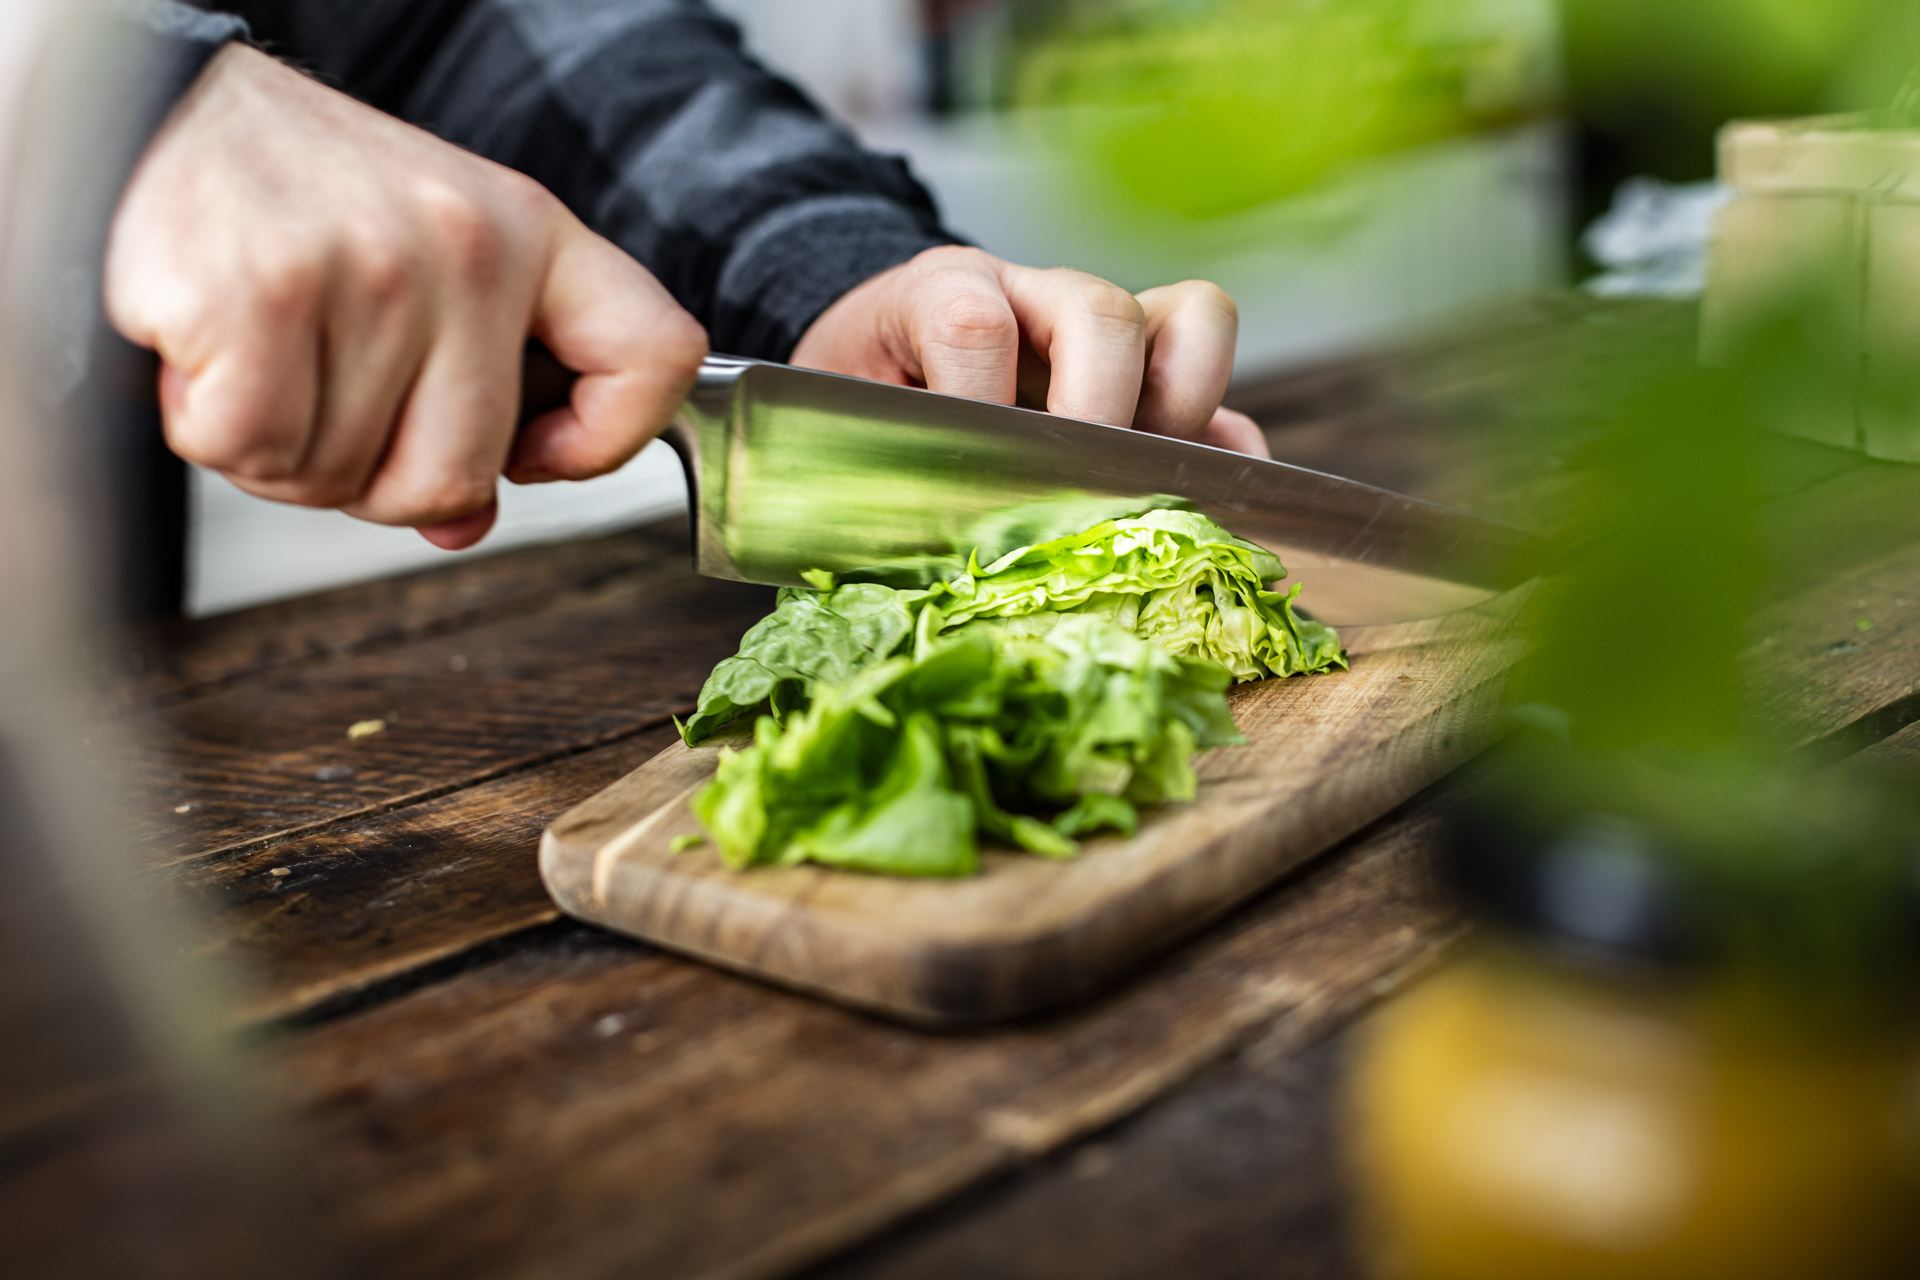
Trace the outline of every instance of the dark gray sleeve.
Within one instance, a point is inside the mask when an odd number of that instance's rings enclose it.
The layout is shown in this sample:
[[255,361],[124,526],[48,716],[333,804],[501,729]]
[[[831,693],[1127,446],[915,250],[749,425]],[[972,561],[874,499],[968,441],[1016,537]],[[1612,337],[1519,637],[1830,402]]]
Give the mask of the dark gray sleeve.
[[784,360],[812,320],[847,289],[929,247],[957,239],[941,227],[931,199],[900,160],[865,150],[794,87],[743,54],[737,29],[698,0],[237,0],[221,5],[245,15],[262,43],[368,102],[541,181],[587,223],[643,262],[707,328],[716,351]]

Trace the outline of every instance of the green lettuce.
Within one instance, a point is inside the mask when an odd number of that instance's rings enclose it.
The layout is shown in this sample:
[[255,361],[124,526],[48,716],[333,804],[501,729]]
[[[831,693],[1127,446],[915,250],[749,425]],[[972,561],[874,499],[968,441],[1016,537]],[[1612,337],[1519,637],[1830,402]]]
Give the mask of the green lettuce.
[[693,744],[746,714],[766,712],[779,719],[804,706],[815,683],[837,684],[899,651],[914,632],[913,594],[876,584],[855,583],[824,591],[786,588],[779,593],[775,611],[744,634],[738,654],[717,664],[704,686],[694,715],[681,728],[683,738]]
[[729,865],[818,863],[859,870],[921,876],[957,876],[976,871],[980,835],[1046,857],[1070,856],[1079,838],[1101,831],[1133,832],[1140,806],[1192,799],[1197,785],[1191,757],[1197,749],[1240,742],[1224,697],[1230,674],[1213,662],[1173,654],[1096,615],[1063,617],[1040,638],[1016,637],[995,626],[968,626],[951,635],[918,634],[906,654],[884,658],[840,683],[815,685],[809,704],[780,723],[771,714],[759,717],[751,747],[722,751],[716,777],[693,800],[693,810]]
[[1347,665],[1334,629],[1296,615],[1291,604],[1301,589],[1297,583],[1285,594],[1267,590],[1267,584],[1286,575],[1283,565],[1270,551],[1232,535],[1203,515],[1187,510],[1156,510],[1104,522],[1077,534],[1013,550],[985,567],[970,562],[967,572],[928,592],[947,629],[981,618],[1021,619],[1027,633],[1044,628],[1063,615],[1095,613],[1175,654],[1214,660],[1240,681],[1324,671]]
[[[783,589],[774,613],[746,633],[739,654],[716,667],[682,733],[691,745],[744,716],[768,714],[779,724],[805,707],[816,685],[836,683],[938,637],[989,624],[1013,639],[1039,638],[1070,617],[1095,616],[1174,655],[1217,663],[1239,681],[1344,668],[1347,660],[1333,629],[1293,612],[1299,585],[1281,594],[1266,585],[1286,575],[1278,558],[1193,511],[1158,509],[1097,523],[1079,533],[1012,548],[982,567],[976,554],[959,570],[929,588],[901,589],[870,581],[835,585],[827,574],[809,576],[821,590]],[[1043,528],[1060,513],[1023,511],[1022,519],[982,543],[997,547],[1009,531]]]

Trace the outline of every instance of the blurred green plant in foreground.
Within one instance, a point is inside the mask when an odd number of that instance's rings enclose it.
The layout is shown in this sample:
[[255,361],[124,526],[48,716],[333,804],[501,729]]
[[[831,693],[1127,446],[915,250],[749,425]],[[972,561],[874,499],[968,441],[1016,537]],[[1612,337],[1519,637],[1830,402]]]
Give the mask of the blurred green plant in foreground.
[[1618,181],[1637,172],[1686,181],[1711,173],[1713,133],[1730,118],[1884,109],[1914,63],[1916,28],[1907,0],[1228,0],[1016,0],[1009,6],[1013,63],[1005,104],[1053,116],[1063,149],[1088,179],[1125,203],[1201,219],[1235,213],[1312,189],[1353,162],[1551,112],[1567,115],[1587,141],[1591,197],[1602,202]]
[[1710,958],[1716,981],[1751,985],[1834,1011],[1877,1008],[1889,994],[1907,990],[1920,958],[1920,811],[1906,791],[1833,758],[1866,743],[1811,718],[1799,687],[1808,667],[1843,661],[1856,641],[1823,638],[1838,626],[1862,635],[1853,600],[1833,618],[1827,584],[1920,534],[1920,469],[1876,462],[1781,434],[1783,407],[1845,403],[1832,387],[1853,371],[1819,334],[1833,304],[1825,281],[1813,281],[1750,322],[1710,368],[1701,365],[1691,317],[1617,318],[1603,374],[1533,400],[1537,429],[1568,457],[1559,528],[1560,570],[1542,581],[1528,608],[1535,650],[1512,689],[1513,734],[1498,781],[1466,823],[1470,842],[1505,846],[1497,862],[1517,881],[1607,829],[1608,854],[1656,883],[1681,969]]
[[1059,3],[1016,6],[1024,45],[1013,87],[1014,106],[1058,109],[1071,152],[1094,177],[1141,205],[1199,218],[1233,213],[1307,190],[1346,164],[1518,117],[1539,106],[1552,75],[1541,63],[1546,0],[1491,4],[1484,0],[1211,0],[1135,3]]
[[1906,22],[1906,0],[1561,0],[1570,106],[1588,134],[1615,157],[1599,196],[1611,190],[1611,181],[1637,172],[1674,180],[1705,178],[1712,172],[1712,135],[1729,119],[1871,109],[1886,103],[1914,60]]

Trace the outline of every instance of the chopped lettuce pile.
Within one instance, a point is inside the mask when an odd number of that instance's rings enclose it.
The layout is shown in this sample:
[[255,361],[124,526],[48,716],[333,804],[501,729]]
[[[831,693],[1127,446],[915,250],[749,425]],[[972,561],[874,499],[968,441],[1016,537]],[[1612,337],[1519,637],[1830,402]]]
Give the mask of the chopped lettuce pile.
[[1083,532],[1011,550],[983,568],[973,559],[949,580],[928,588],[901,590],[871,582],[839,585],[820,575],[822,590],[784,589],[774,613],[747,631],[737,655],[722,661],[711,674],[682,736],[692,745],[743,716],[766,713],[781,722],[804,705],[814,684],[839,684],[865,668],[909,649],[912,637],[933,638],[988,619],[1012,636],[1038,636],[1069,616],[1096,615],[1175,654],[1217,662],[1240,681],[1345,668],[1346,657],[1332,628],[1294,614],[1292,602],[1300,586],[1281,594],[1266,588],[1286,572],[1273,554],[1226,532],[1204,516],[1185,510],[1153,510],[1137,516],[1103,521]]
[[1103,830],[1134,831],[1138,806],[1193,798],[1196,782],[1191,758],[1197,748],[1241,742],[1222,694],[1231,677],[1215,663],[1173,656],[1094,615],[1068,618],[1039,639],[1016,638],[981,627],[917,645],[914,653],[886,659],[841,684],[817,686],[810,704],[780,727],[771,716],[759,719],[752,747],[723,754],[715,780],[695,797],[692,808],[730,866],[816,862],[853,869],[925,876],[965,875],[978,869],[978,835],[1051,858],[1070,856],[1077,837]]
[[979,835],[1044,856],[1068,856],[1078,837],[1102,830],[1133,831],[1139,806],[1193,797],[1193,751],[1239,741],[1223,694],[1233,681],[1344,669],[1347,660],[1332,629],[1293,613],[1295,595],[1267,589],[1285,571],[1276,557],[1189,510],[1153,510],[1008,551],[982,567],[976,555],[945,581],[911,590],[815,575],[818,590],[783,589],[774,613],[747,632],[738,654],[715,667],[682,734],[691,746],[741,718],[756,717],[752,746],[723,753],[716,779],[693,800],[695,812],[729,864],[816,862],[899,875],[960,875],[975,870]]

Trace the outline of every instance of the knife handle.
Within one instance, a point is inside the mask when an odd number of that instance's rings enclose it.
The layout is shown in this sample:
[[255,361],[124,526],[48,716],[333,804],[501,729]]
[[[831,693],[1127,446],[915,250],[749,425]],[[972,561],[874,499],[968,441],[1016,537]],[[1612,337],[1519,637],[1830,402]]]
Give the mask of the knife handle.
[[529,338],[526,344],[523,361],[519,423],[523,426],[543,413],[568,405],[577,375],[561,363],[540,340]]

